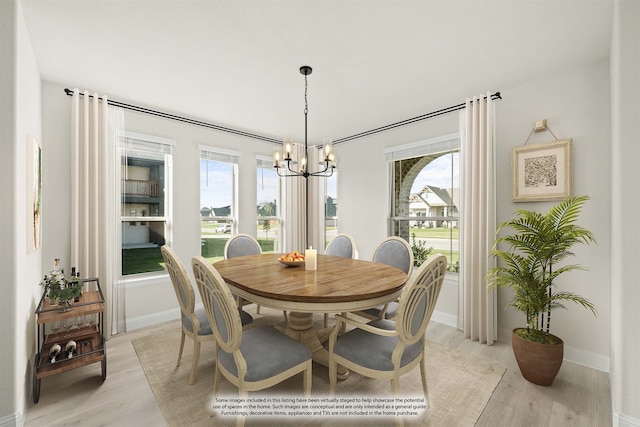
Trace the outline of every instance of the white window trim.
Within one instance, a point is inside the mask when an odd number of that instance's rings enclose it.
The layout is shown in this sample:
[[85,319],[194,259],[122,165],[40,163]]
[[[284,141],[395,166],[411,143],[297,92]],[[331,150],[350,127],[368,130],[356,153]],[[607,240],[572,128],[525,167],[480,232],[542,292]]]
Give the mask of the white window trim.
[[[393,204],[394,199],[393,178],[394,174],[393,167],[395,161],[408,159],[443,152],[445,152],[460,148],[461,140],[461,134],[458,132],[448,134],[387,148],[383,151],[386,156],[388,167],[388,197],[390,210],[389,211],[387,234],[391,235],[393,228],[393,221],[400,220],[420,220],[420,217],[401,217],[391,216],[394,207]],[[453,285],[454,281],[460,286],[459,278],[459,273],[446,271],[445,279],[449,285]],[[444,217],[433,217],[436,218],[444,219]]]
[[396,160],[402,160],[451,150],[460,147],[460,133],[457,132],[436,137],[387,148],[383,152],[386,156],[387,162],[392,162]]
[[[283,198],[283,187],[280,179],[278,179],[278,215],[274,216],[258,216],[256,211],[256,229],[257,227],[258,221],[271,220],[277,220],[279,231],[277,243],[274,249],[277,252],[283,252],[283,232],[284,222],[282,213],[283,211],[283,206],[282,202]],[[266,168],[273,167],[273,158],[267,156],[256,154],[256,172],[258,168]],[[257,193],[257,187],[256,189],[256,195]]]
[[[124,216],[120,215],[120,227],[125,222],[130,221],[165,222],[165,244],[172,245],[172,239],[173,198],[173,146],[175,146],[175,140],[169,138],[153,135],[129,131],[125,131],[124,138],[168,146],[170,149],[169,153],[163,153],[165,156],[165,168],[166,172],[165,177],[170,175],[171,179],[165,179],[165,215],[161,217],[157,216]],[[133,280],[142,280],[165,276],[167,274],[165,270],[127,275],[122,274],[122,240],[119,243],[119,253],[117,257],[118,269],[120,273],[120,282],[126,286]],[[126,147],[118,147],[120,160],[127,148]],[[118,174],[120,180],[124,178]],[[120,210],[123,208],[120,201]],[[119,199],[123,196],[120,194]]]
[[[238,172],[240,159],[242,154],[240,151],[200,144],[198,145],[199,151],[198,168],[201,160],[210,160],[225,163],[232,164],[232,189],[231,214],[229,217],[219,216],[212,216],[209,220],[218,221],[231,222],[231,235],[236,234],[238,229],[238,187]],[[202,219],[200,216],[200,223],[202,223]]]
[[205,152],[212,157],[204,157],[205,159],[228,163],[233,163],[238,165],[242,153],[238,151],[229,149],[205,145],[200,145],[198,146],[200,153],[200,158],[203,158],[202,152]]

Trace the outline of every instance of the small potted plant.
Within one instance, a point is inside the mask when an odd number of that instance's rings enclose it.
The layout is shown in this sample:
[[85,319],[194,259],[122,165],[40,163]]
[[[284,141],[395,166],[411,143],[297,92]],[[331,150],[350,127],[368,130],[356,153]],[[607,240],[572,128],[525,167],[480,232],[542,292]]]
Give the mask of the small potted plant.
[[60,304],[66,307],[70,306],[74,299],[81,295],[82,288],[82,284],[77,277],[72,277],[71,279],[67,279],[61,271],[53,270],[45,275],[40,284],[43,288],[43,292],[47,294],[50,306],[56,306]]
[[[588,196],[577,196],[566,199],[554,206],[545,214],[527,210],[517,210],[517,217],[500,224],[496,233],[506,228],[513,229],[513,233],[496,239],[492,251],[501,263],[488,272],[488,288],[509,287],[515,292],[509,306],[524,313],[526,318],[526,328],[515,328],[512,334],[512,345],[515,356],[523,376],[531,382],[541,385],[551,385],[562,363],[564,343],[560,338],[550,333],[551,311],[558,308],[566,308],[563,303],[569,301],[581,305],[596,314],[595,306],[586,299],[576,294],[557,290],[554,281],[558,276],[573,270],[586,269],[580,265],[562,263],[569,257],[574,255],[571,251],[573,246],[580,243],[589,244],[596,241],[590,231],[575,224],[581,208],[588,199]],[[498,245],[507,245],[499,250]]]

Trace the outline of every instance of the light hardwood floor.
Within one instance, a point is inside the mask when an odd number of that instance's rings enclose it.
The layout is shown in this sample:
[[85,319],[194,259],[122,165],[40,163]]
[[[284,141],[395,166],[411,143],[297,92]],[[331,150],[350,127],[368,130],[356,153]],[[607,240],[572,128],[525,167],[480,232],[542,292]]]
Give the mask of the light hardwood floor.
[[[139,337],[170,329],[179,327],[179,321],[172,321],[137,330],[116,336],[107,342],[107,379],[103,384],[100,373],[100,364],[90,365],[42,380],[39,404],[33,404],[31,399],[26,415],[26,426],[162,426],[166,425],[131,342]],[[510,345],[499,343],[489,346],[463,339],[461,331],[432,321],[427,331],[428,339],[482,359],[496,362],[506,367],[506,371],[475,426],[542,426],[612,426],[609,375],[605,373],[565,361],[552,386],[548,387],[536,386],[523,379],[515,362]]]

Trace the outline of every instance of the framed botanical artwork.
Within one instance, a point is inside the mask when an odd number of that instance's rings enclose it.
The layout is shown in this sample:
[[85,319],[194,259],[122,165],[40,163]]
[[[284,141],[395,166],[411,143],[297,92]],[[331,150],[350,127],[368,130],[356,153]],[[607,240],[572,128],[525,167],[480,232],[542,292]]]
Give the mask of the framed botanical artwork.
[[557,141],[512,147],[512,200],[516,202],[539,201],[552,201],[565,199],[572,196],[572,139],[557,140]]
[[41,211],[42,178],[41,165],[41,146],[33,135],[29,134],[27,136],[27,198],[27,247],[30,251],[35,251],[40,247],[41,241],[41,226],[42,222]]

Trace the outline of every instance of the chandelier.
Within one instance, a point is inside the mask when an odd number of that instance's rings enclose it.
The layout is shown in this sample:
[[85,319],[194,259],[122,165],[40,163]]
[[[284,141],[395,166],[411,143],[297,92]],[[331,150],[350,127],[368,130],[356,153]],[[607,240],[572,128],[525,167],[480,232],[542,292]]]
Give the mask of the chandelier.
[[301,176],[306,179],[310,176],[330,177],[336,167],[336,160],[332,148],[332,139],[328,138],[324,139],[322,153],[323,159],[318,165],[322,165],[320,171],[310,171],[308,164],[308,138],[307,127],[308,107],[307,90],[308,86],[306,77],[312,73],[312,68],[308,66],[301,66],[299,72],[304,75],[305,85],[304,100],[305,104],[304,113],[304,155],[297,170],[294,168],[297,163],[292,157],[293,147],[293,139],[284,137],[282,149],[274,151],[273,165],[280,177],[296,177]]

